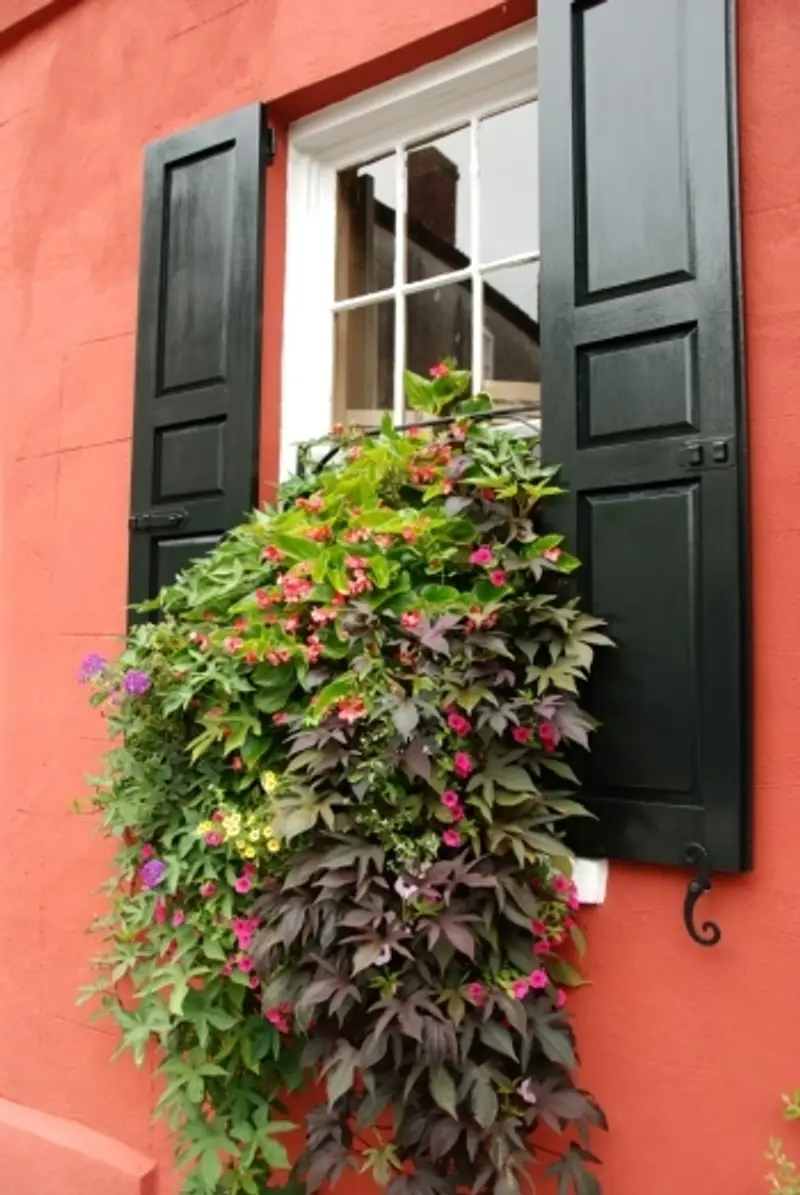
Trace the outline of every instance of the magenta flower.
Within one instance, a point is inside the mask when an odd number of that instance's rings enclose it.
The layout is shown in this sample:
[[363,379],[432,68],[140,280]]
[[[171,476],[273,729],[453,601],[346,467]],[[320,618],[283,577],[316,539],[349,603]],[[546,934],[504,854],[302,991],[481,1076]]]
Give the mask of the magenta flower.
[[452,807],[450,811],[454,821],[459,822],[465,820],[466,816],[464,809],[460,804],[456,806]]
[[557,874],[552,881],[552,888],[555,893],[564,894],[573,892],[573,884],[571,880],[561,874]]
[[123,687],[126,693],[131,696],[141,696],[147,693],[151,686],[151,680],[148,674],[142,670],[132,669],[127,672],[123,680]]
[[513,981],[511,985],[511,992],[515,999],[523,999],[527,994],[530,987],[529,978],[525,977]]
[[233,964],[229,961],[220,968],[220,973],[224,978],[228,978],[232,973],[233,968]]
[[543,938],[535,943],[533,950],[536,956],[541,956],[549,953],[551,948],[549,940],[547,938]]
[[147,843],[142,846],[141,851],[141,858],[145,861],[153,857],[154,853],[154,849],[151,844]]
[[484,984],[479,981],[474,981],[467,985],[466,993],[471,1002],[478,1008],[485,1006],[488,996]]
[[153,889],[163,882],[167,872],[167,868],[165,863],[158,859],[149,859],[142,867],[140,871],[140,875],[142,882],[146,888]]
[[489,575],[489,579],[492,585],[498,588],[503,587],[506,583],[506,573],[501,569],[491,570]]
[[462,837],[458,830],[451,828],[447,828],[442,834],[442,841],[446,847],[455,848],[460,846],[462,842]]
[[474,764],[470,754],[463,752],[457,752],[454,757],[454,769],[459,778],[464,779],[470,776],[474,769]]
[[185,915],[184,911],[179,909],[174,912],[172,919],[172,923],[173,927],[179,927],[185,923]]
[[155,905],[153,918],[155,924],[162,925],[166,922],[167,916],[167,909],[166,902],[162,899],[158,899]]
[[472,728],[470,721],[464,716],[456,712],[451,712],[448,716],[447,722],[450,729],[455,733],[462,736],[469,734]]
[[555,1000],[557,1008],[561,1009],[567,1004],[567,992],[563,989],[558,989],[556,995],[556,1000]]
[[205,899],[209,899],[214,896],[217,890],[217,883],[210,881],[201,885],[200,890],[200,895]]
[[241,972],[248,973],[254,968],[254,961],[252,957],[248,955],[243,955],[238,961],[238,968]]
[[528,981],[531,989],[542,989],[546,987],[548,983],[548,977],[546,972],[541,969],[536,969],[530,974]]
[[453,809],[458,807],[460,803],[460,798],[458,793],[452,790],[446,790],[442,792],[440,799],[441,804],[450,809]]
[[546,923],[541,919],[534,919],[531,923],[531,931],[538,936],[545,936],[548,932]]
[[221,846],[224,840],[222,834],[212,831],[205,834],[203,838],[204,844],[211,847],[216,847]]
[[532,733],[531,728],[519,726],[512,729],[512,737],[517,744],[525,744],[530,740]]
[[242,875],[237,877],[234,883],[234,888],[237,893],[242,894],[248,893],[252,887],[251,879],[246,875]]
[[546,753],[551,753],[556,750],[560,740],[560,734],[556,727],[551,723],[547,722],[542,722],[538,728],[538,735],[543,748]]
[[79,683],[87,683],[101,676],[107,668],[108,664],[107,659],[98,653],[92,652],[85,656],[78,670],[77,677]]
[[469,563],[480,566],[487,566],[493,564],[494,557],[491,549],[486,546],[482,546],[473,551],[469,558]]

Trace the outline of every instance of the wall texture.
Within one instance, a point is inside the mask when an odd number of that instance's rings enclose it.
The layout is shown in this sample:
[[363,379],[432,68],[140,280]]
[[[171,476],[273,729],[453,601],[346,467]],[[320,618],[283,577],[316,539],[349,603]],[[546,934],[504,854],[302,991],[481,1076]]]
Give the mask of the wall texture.
[[[336,0],[138,0],[13,0],[0,24],[0,731],[5,864],[0,877],[0,1158],[13,1162],[14,1195],[42,1191],[55,1167],[66,1167],[65,1195],[171,1195],[164,1137],[149,1124],[154,1083],[125,1060],[108,1064],[113,1037],[73,1004],[91,950],[82,929],[96,910],[107,851],[68,807],[102,747],[102,727],[73,683],[78,660],[122,628],[142,146],[145,142],[257,98],[271,101],[281,148],[287,120],[532,15],[532,0]],[[591,986],[576,999],[587,1082],[609,1111],[613,1133],[601,1143],[607,1195],[761,1194],[765,1138],[778,1128],[778,1093],[800,1082],[800,1022],[795,1014],[800,915],[794,857],[800,846],[795,804],[800,792],[800,474],[795,464],[800,436],[800,141],[800,9],[795,0],[740,0],[741,122],[753,532],[756,867],[752,876],[720,882],[707,907],[725,928],[722,946],[705,952],[688,941],[679,916],[685,876],[613,866],[607,904],[589,914]],[[284,157],[280,152],[269,176],[262,472],[265,495],[275,474],[284,226]]]

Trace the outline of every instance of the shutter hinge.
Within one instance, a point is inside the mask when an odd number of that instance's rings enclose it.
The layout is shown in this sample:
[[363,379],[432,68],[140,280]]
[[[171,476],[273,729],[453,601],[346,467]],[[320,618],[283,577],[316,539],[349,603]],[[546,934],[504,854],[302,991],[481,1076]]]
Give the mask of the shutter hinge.
[[276,143],[276,135],[274,127],[268,125],[264,128],[263,139],[263,150],[266,164],[271,165],[275,158],[277,150]]
[[694,439],[685,441],[678,450],[678,462],[681,467],[691,471],[696,471],[729,467],[735,463],[734,444],[732,437],[716,437],[708,439]]
[[188,517],[188,513],[184,508],[170,510],[142,512],[133,514],[129,517],[129,527],[131,531],[138,531],[161,530],[177,527]]

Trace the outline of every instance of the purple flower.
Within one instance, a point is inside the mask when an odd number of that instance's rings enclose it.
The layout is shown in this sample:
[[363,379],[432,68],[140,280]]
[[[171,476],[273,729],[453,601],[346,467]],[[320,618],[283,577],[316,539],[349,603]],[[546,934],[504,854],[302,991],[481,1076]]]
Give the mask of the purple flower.
[[151,681],[149,676],[146,672],[139,670],[130,670],[125,675],[123,682],[123,686],[126,693],[132,696],[137,696],[144,695],[149,689],[151,685]]
[[93,652],[86,655],[81,664],[77,674],[78,683],[87,683],[101,675],[107,667],[108,663],[107,659],[98,653]]
[[146,888],[152,889],[158,886],[166,876],[167,868],[164,862],[158,859],[151,859],[143,865],[140,872],[141,879]]

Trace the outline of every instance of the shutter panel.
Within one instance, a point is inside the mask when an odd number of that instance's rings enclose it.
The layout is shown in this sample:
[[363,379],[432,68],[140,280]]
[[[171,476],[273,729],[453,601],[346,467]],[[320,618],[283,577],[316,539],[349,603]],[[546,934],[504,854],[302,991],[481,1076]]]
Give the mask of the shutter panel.
[[739,336],[737,189],[733,73],[733,9],[725,0],[539,0],[542,273],[541,280],[543,455],[563,466],[562,479],[569,492],[549,516],[566,533],[584,562],[577,581],[589,609],[607,618],[618,649],[600,652],[586,702],[603,724],[585,767],[586,801],[600,821],[577,826],[573,844],[581,853],[677,865],[691,841],[705,845],[714,869],[736,871],[749,866],[749,817],[746,503],[742,371]]
[[264,186],[264,125],[261,105],[253,105],[153,144],[146,149],[133,448],[129,601],[136,603],[153,596],[192,559],[213,546],[225,531],[237,524],[256,501],[260,367]]

